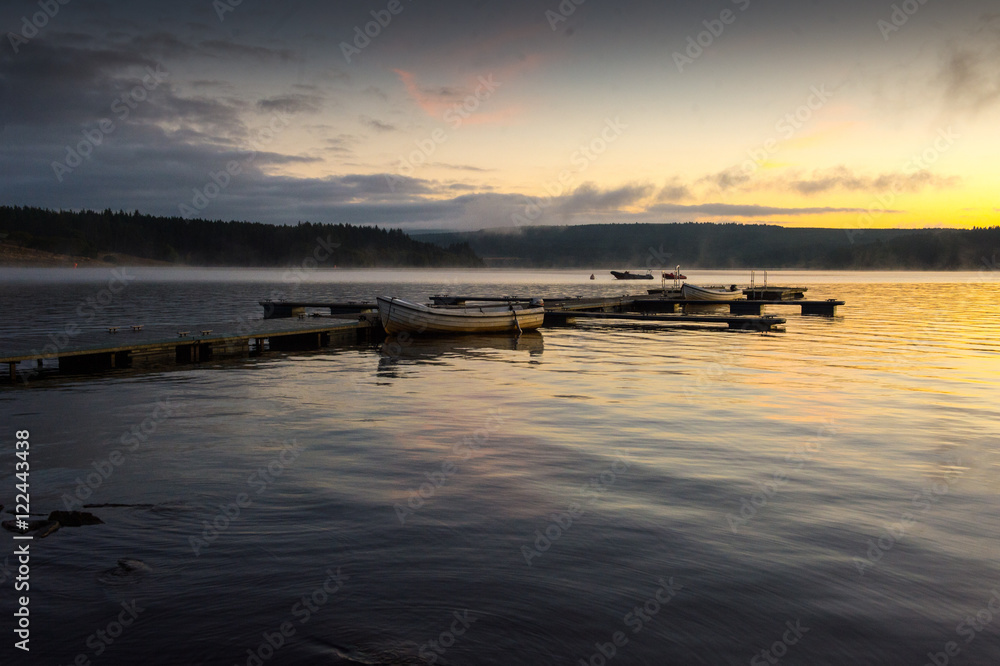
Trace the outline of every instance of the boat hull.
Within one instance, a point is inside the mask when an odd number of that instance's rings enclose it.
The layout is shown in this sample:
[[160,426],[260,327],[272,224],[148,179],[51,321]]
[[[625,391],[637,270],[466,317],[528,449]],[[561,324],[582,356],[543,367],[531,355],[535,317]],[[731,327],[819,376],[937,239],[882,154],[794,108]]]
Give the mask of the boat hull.
[[687,300],[694,300],[714,302],[724,302],[743,299],[743,295],[741,291],[733,291],[726,289],[717,289],[701,287],[684,283],[681,287],[681,293],[683,298]]
[[384,329],[390,334],[406,332],[444,334],[512,332],[535,329],[541,326],[544,320],[544,307],[527,307],[515,305],[451,308],[435,308],[394,298],[377,297],[377,301],[380,318]]
[[610,271],[615,278],[619,280],[649,280],[654,279],[652,274],[634,274],[627,271],[623,272],[615,271]]

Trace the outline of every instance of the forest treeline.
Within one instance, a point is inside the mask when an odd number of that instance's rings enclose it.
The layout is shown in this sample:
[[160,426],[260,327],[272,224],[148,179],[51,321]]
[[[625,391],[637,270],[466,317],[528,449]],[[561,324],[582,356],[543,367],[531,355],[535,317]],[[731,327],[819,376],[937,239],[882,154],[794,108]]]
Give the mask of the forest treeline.
[[1000,252],[1000,226],[966,230],[946,229],[863,229],[787,228],[773,225],[725,223],[682,223],[678,224],[604,224],[554,227],[544,226],[421,235],[417,238],[441,244],[466,243],[489,265],[499,266],[652,269],[681,267],[731,269],[768,268],[772,269],[919,270],[1000,270],[996,260]]
[[249,222],[230,222],[155,216],[123,211],[54,211],[40,208],[0,206],[0,236],[6,234],[5,242],[55,253],[114,261],[114,253],[193,266],[240,266],[257,267],[299,265],[307,258],[317,258],[327,267],[475,267],[484,264],[463,240],[446,246],[415,240],[401,231],[344,224],[321,224],[306,222],[286,226]]
[[302,222],[292,225],[162,217],[122,211],[54,211],[40,208],[0,206],[0,237],[7,243],[61,254],[111,260],[118,254],[193,266],[296,266],[309,257],[319,258],[324,267],[474,267],[483,266],[651,269],[682,267],[731,269],[958,270],[1000,270],[1000,226],[958,230],[788,228],[773,225],[725,223],[635,224],[605,224],[570,226],[541,226],[408,236],[404,231],[352,225]]

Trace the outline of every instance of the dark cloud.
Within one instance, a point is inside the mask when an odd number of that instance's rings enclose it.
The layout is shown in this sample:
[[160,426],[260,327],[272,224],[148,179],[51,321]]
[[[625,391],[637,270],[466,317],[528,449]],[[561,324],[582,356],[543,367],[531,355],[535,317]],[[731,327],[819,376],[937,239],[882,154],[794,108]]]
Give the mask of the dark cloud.
[[692,193],[689,186],[681,182],[680,178],[674,177],[659,191],[656,197],[657,201],[662,202],[673,202],[686,200],[692,198]]
[[1000,59],[1000,14],[984,14],[979,21],[979,25],[967,36],[947,49],[941,68],[936,77],[936,83],[942,87],[944,103],[950,109],[978,113],[994,106],[1000,101],[1000,68],[996,67]]
[[722,190],[726,190],[740,186],[750,181],[750,175],[744,169],[736,167],[732,167],[717,173],[699,179],[699,183],[708,183]]
[[916,192],[929,187],[943,188],[956,186],[961,181],[956,177],[949,177],[936,175],[927,170],[908,172],[887,173],[876,176],[868,176],[856,174],[843,165],[832,169],[814,172],[810,177],[794,180],[789,183],[794,190],[806,195],[818,194],[837,189],[848,191],[873,191]]
[[479,172],[485,172],[496,171],[493,169],[481,168],[481,167],[469,165],[457,165],[442,163],[435,163],[433,166],[455,170]]
[[257,108],[266,112],[280,112],[289,114],[304,113],[314,113],[320,111],[322,107],[322,98],[316,95],[301,94],[297,93],[263,99],[257,102]]
[[338,135],[340,136],[326,139],[323,144],[326,151],[346,155],[354,153],[353,146],[356,142],[357,138],[353,136],[345,134]]
[[650,196],[654,188],[647,184],[634,184],[612,189],[602,190],[592,183],[584,183],[568,195],[558,199],[554,209],[558,213],[565,215],[594,212],[609,211],[614,211],[637,202]]
[[359,117],[361,123],[377,132],[389,132],[396,131],[398,128],[394,125],[363,115]]
[[[715,203],[693,205],[667,204],[660,204],[650,207],[648,213],[671,213],[698,214],[710,216],[760,217],[783,215],[809,215],[835,213],[863,213],[866,209],[856,208],[812,207],[797,208]],[[888,210],[887,213],[899,213],[904,211]]]
[[301,60],[301,55],[290,49],[274,49],[262,46],[243,44],[232,41],[216,40],[209,40],[199,43],[199,49],[209,56],[225,59],[240,58],[248,58],[260,61],[276,60],[284,61]]

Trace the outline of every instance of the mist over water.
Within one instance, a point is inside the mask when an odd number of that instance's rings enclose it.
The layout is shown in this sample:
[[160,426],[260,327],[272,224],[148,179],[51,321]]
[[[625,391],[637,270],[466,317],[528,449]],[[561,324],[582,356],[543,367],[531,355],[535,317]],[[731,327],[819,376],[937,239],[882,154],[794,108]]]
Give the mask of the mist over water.
[[[0,420],[9,431],[30,428],[32,511],[44,515],[76,497],[103,519],[106,524],[63,529],[31,545],[32,663],[69,664],[80,653],[93,663],[290,664],[749,664],[899,664],[1000,662],[1000,615],[992,596],[1000,587],[1000,318],[997,274],[772,272],[768,282],[809,286],[807,298],[847,300],[835,318],[802,317],[794,306],[764,309],[787,318],[786,331],[766,334],[602,321],[540,330],[520,337],[487,336],[287,353],[149,372],[30,382],[28,388],[0,388]],[[75,321],[87,340],[107,340],[106,327],[143,324],[151,329],[222,327],[263,315],[258,299],[281,296],[300,301],[371,300],[377,293],[422,300],[431,294],[616,295],[660,284],[614,282],[606,272],[566,271],[328,271],[290,280],[284,271],[128,269],[126,286],[101,303],[111,272],[0,270],[0,352],[38,348]],[[7,445],[0,466],[5,508],[13,505],[15,458]],[[696,284],[746,283],[747,272],[685,273]],[[9,627],[14,609],[13,578],[3,569],[0,628]],[[124,610],[131,603],[136,619],[111,641],[99,638]],[[0,651],[12,654],[10,631]]]

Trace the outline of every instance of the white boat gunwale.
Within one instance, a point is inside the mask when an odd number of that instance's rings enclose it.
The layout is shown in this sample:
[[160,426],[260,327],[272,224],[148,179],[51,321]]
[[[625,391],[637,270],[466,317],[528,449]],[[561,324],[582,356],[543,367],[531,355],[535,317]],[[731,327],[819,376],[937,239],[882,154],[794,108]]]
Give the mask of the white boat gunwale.
[[538,328],[544,322],[544,306],[530,307],[515,303],[442,308],[429,306],[400,299],[379,296],[376,300],[379,307],[380,320],[387,332],[465,333],[514,331]]

